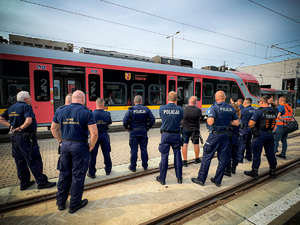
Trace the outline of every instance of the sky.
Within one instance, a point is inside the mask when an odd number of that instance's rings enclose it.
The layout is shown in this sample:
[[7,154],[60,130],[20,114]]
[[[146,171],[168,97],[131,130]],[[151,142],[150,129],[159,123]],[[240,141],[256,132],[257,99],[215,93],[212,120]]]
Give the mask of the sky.
[[[172,57],[172,38],[165,38],[173,35],[174,44],[173,48],[174,58],[191,60],[195,68],[200,68],[204,66],[220,66],[224,64],[231,68],[237,68],[281,61],[300,57],[300,0],[180,0],[54,0],[0,0],[0,35],[7,39],[9,34],[19,35],[73,43],[76,51],[83,47],[113,51],[150,57],[159,56]],[[175,34],[178,30],[181,33]],[[271,47],[274,44],[277,48]],[[279,51],[278,48],[285,49]]]

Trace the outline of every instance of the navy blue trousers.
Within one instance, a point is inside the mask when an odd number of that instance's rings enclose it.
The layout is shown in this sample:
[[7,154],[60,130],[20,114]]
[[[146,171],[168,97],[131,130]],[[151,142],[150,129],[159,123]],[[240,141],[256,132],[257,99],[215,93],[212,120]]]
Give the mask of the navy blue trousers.
[[138,146],[140,146],[141,152],[141,156],[143,169],[148,167],[148,155],[147,148],[148,142],[147,131],[146,129],[144,130],[134,130],[130,131],[129,143],[131,150],[130,167],[135,170],[137,165],[138,151]]
[[221,184],[222,179],[225,171],[225,168],[227,160],[229,140],[229,135],[227,134],[209,134],[208,139],[207,139],[203,149],[203,156],[200,169],[198,173],[198,178],[201,182],[205,183],[208,173],[211,161],[215,153],[216,152],[217,152],[218,164],[217,170],[214,179],[217,184]]
[[245,129],[240,129],[239,147],[238,158],[239,162],[243,162],[245,151],[246,149],[246,153],[245,158],[249,160],[250,162],[252,159],[253,150],[252,152],[251,140],[252,138],[251,129],[249,128]]
[[98,153],[99,146],[100,144],[101,148],[104,160],[105,168],[105,172],[108,173],[111,171],[112,167],[112,163],[110,155],[111,149],[110,143],[109,136],[107,132],[99,132],[98,135],[98,139],[93,150],[89,153],[91,154],[91,158],[89,166],[89,174],[94,177],[97,170],[96,169],[96,161]]
[[57,195],[57,203],[63,205],[67,201],[69,190],[71,195],[70,204],[69,208],[73,208],[78,207],[82,199],[82,196],[84,188],[84,184],[85,178],[89,163],[90,158],[89,149],[88,143],[80,142],[73,142],[63,140],[61,147],[61,151],[60,158],[58,164],[58,169],[60,170],[59,179],[57,187],[58,190]]
[[37,142],[36,136],[33,137],[33,147],[31,151],[31,142],[29,139],[25,138],[20,134],[12,134],[11,138],[12,142],[12,154],[14,158],[16,164],[17,170],[17,174],[20,181],[20,186],[22,187],[28,185],[30,182],[30,173],[29,169],[30,169],[37,183],[37,184],[41,185],[46,184],[48,181],[47,175],[43,174],[43,164]]
[[162,133],[161,139],[161,143],[159,145],[159,150],[161,154],[161,161],[159,165],[160,173],[159,179],[163,182],[165,182],[168,166],[168,159],[169,155],[170,147],[172,147],[174,154],[174,161],[176,177],[182,179],[182,165],[181,150],[180,152],[182,141],[181,136],[180,134]]
[[226,168],[230,168],[232,164],[232,167],[236,167],[238,164],[238,158],[239,142],[238,144],[239,139],[238,135],[231,135],[229,138],[229,149],[227,153],[227,159]]
[[253,140],[252,144],[253,154],[253,159],[252,168],[254,168],[258,169],[260,166],[261,162],[261,158],[262,148],[264,147],[267,159],[271,169],[276,169],[277,162],[276,159],[274,151],[274,134],[272,133],[264,132],[260,132],[260,136],[258,137],[254,137]]

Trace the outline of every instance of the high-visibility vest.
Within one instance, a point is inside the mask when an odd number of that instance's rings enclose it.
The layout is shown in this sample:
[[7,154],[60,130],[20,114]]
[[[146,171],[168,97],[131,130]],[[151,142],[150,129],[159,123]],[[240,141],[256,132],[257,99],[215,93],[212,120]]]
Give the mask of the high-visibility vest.
[[[285,108],[285,114],[281,117],[286,121],[287,121],[291,120],[293,115],[292,116],[293,110],[288,104],[283,104],[283,105]],[[276,122],[276,126],[279,125],[284,125],[284,123],[282,121],[281,122],[277,116]]]

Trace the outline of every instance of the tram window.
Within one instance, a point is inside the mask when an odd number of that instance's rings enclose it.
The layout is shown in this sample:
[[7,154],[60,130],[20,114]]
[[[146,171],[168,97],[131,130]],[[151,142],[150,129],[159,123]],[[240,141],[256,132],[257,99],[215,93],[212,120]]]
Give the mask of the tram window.
[[232,85],[231,92],[231,94],[238,94],[238,86],[236,85]]
[[54,100],[60,100],[61,98],[60,91],[61,91],[60,87],[61,83],[60,85],[60,80],[54,80],[54,85],[53,92]]
[[136,95],[139,95],[143,97],[143,103],[145,103],[144,98],[145,97],[144,94],[144,85],[142,84],[133,84],[131,88],[132,88],[132,94],[131,92],[132,100],[133,100]]
[[225,95],[228,96],[230,92],[230,86],[227,84],[218,84],[217,87],[217,91],[221,90],[224,91]]
[[200,101],[201,99],[201,83],[200,82],[196,82],[195,91],[195,96],[197,97],[197,101]]
[[174,91],[175,92],[176,92],[176,88],[174,87],[176,87],[176,83],[175,80],[169,80],[169,88],[168,92]]
[[35,96],[35,100],[38,101],[50,101],[50,86],[49,77],[49,73],[48,71],[40,70],[35,70],[34,73],[34,82]]
[[110,83],[105,83],[103,84],[103,88],[104,94],[105,104],[110,105],[126,105],[127,101],[127,97],[126,92],[127,94],[127,88],[126,84],[109,82]]
[[213,88],[213,84],[211,83],[203,83],[203,98],[210,98],[212,97],[214,93]]
[[96,101],[100,96],[100,76],[96,74],[89,74],[88,80],[89,96],[89,100],[92,101]]
[[164,105],[166,101],[165,94],[165,86],[163,85],[149,85],[149,95],[150,97],[149,104],[156,104],[154,105],[160,104]]

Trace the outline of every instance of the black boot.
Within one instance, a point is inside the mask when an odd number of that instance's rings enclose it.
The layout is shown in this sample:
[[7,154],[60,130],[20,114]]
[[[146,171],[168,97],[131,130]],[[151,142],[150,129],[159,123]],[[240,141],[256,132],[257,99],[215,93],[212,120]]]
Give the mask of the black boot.
[[275,179],[276,177],[276,169],[274,169],[270,168],[269,173],[270,177]]
[[225,170],[224,175],[231,177],[231,174],[230,167],[226,167]]
[[184,167],[188,167],[188,165],[187,160],[183,160],[183,165]]
[[244,171],[244,173],[245,175],[253,177],[255,179],[259,178],[258,177],[258,169],[254,168],[253,167],[251,171]]
[[232,174],[236,174],[236,166],[232,166],[231,168],[231,172]]

